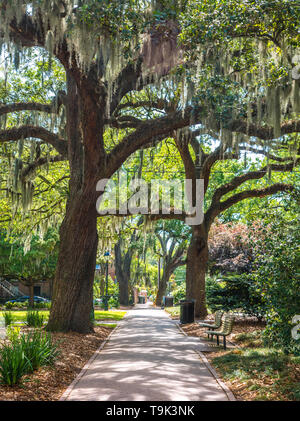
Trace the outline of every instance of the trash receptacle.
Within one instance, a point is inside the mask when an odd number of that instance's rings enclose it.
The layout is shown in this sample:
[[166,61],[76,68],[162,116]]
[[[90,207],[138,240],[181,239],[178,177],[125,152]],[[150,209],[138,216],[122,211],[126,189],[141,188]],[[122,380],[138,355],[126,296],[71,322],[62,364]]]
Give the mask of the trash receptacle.
[[193,323],[194,321],[194,300],[180,300],[180,323],[182,324]]
[[173,297],[171,296],[165,296],[164,299],[164,306],[167,307],[173,307]]
[[138,303],[141,304],[145,304],[145,297],[143,296],[138,296]]

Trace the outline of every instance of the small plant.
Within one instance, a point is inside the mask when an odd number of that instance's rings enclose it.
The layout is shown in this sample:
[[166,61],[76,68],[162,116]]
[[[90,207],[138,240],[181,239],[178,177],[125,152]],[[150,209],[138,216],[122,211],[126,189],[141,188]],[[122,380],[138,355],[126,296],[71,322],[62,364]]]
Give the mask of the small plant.
[[5,326],[9,326],[13,321],[13,315],[11,311],[6,311],[2,312],[4,319]]
[[14,303],[13,303],[9,301],[7,301],[4,305],[4,307],[8,310],[12,309],[14,307]]
[[14,342],[19,338],[20,334],[20,327],[14,326],[9,325],[6,330],[6,334],[9,341],[13,343]]
[[23,334],[20,338],[20,343],[27,359],[30,361],[31,371],[38,369],[40,366],[49,365],[53,364],[54,360],[55,360],[59,353],[57,345],[53,343],[51,335],[38,330],[29,333],[26,335]]
[[30,362],[24,353],[21,343],[20,344],[18,341],[2,345],[0,352],[0,379],[1,383],[5,385],[12,386],[20,382],[23,375],[30,371],[31,367]]
[[10,327],[10,342],[3,344],[0,350],[0,379],[1,383],[10,386],[12,386],[20,382],[22,376],[35,370],[42,366],[53,364],[59,353],[57,346],[58,345],[53,343],[51,335],[38,330],[19,336],[20,329],[14,330]]
[[44,316],[37,311],[32,310],[34,311],[29,310],[26,314],[26,322],[28,326],[35,327],[41,327],[43,326]]
[[39,309],[43,309],[45,308],[50,309],[51,305],[51,303],[47,302],[38,302],[40,303],[35,303],[35,308]]

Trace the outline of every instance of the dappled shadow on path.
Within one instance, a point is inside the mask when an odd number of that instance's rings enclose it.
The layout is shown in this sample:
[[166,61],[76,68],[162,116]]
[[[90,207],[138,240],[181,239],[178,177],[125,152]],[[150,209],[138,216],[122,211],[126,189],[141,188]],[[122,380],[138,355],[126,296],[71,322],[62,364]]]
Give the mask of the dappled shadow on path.
[[199,343],[199,339],[187,337],[179,333],[175,324],[163,311],[156,311],[152,309],[138,310],[131,310],[129,315],[124,321],[123,325],[111,339],[107,345],[77,384],[69,399],[74,400],[101,400],[105,401],[140,400],[166,401],[179,400],[227,400],[226,396],[206,367],[192,349]]

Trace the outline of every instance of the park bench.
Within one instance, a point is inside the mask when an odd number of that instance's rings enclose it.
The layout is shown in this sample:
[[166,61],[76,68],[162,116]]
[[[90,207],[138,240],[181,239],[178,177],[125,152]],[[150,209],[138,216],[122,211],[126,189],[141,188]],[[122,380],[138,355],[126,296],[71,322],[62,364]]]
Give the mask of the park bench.
[[[215,318],[214,323],[199,322],[198,324],[200,327],[204,327],[209,329],[210,330],[215,330],[221,328],[222,318],[224,312],[220,310],[217,310],[215,314]],[[209,335],[208,333],[208,337],[209,339]]]
[[232,331],[234,320],[234,315],[232,314],[226,314],[222,323],[221,328],[220,330],[210,330],[206,332],[207,334],[212,336],[216,335],[217,337],[217,345],[219,345],[219,336],[223,336],[223,345],[225,350],[226,348],[226,336],[228,336]]

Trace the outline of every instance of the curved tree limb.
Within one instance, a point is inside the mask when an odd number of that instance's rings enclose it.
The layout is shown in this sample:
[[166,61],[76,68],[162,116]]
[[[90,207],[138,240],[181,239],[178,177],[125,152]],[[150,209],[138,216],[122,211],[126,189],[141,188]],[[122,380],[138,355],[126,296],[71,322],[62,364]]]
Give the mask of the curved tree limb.
[[246,190],[236,194],[232,196],[223,202],[219,202],[210,207],[208,211],[205,214],[205,225],[209,228],[216,216],[223,212],[235,204],[245,199],[258,197],[260,198],[274,194],[280,192],[284,192],[288,193],[294,189],[293,185],[289,184],[280,183],[276,183],[272,185],[262,189],[256,189]]
[[[297,163],[297,162],[292,162],[285,164],[271,164],[260,169],[256,171],[250,171],[246,173],[239,176],[234,177],[230,182],[216,189],[214,194],[212,198],[212,206],[220,200],[222,196],[234,190],[241,185],[246,182],[251,180],[255,180],[263,178],[267,173],[269,169],[273,171],[279,172],[283,172],[292,171]],[[300,161],[300,157],[298,161]]]
[[[245,135],[257,137],[263,140],[270,140],[274,139],[274,131],[273,127],[267,126],[266,127],[262,126],[258,126],[253,123],[247,123],[247,121],[235,120],[230,123],[226,128],[231,131],[234,132],[245,134]],[[281,135],[289,134],[293,133],[300,132],[300,120],[289,120],[281,124]]]
[[68,159],[64,156],[60,155],[55,155],[57,156],[52,156],[48,158],[46,157],[41,157],[33,162],[29,164],[22,170],[21,174],[21,178],[24,179],[33,172],[37,168],[47,164],[48,163],[52,163],[65,161]]
[[21,111],[39,111],[49,113],[57,113],[61,105],[65,103],[66,95],[64,91],[59,91],[58,93],[51,103],[47,104],[40,103],[34,102],[25,102],[5,104],[0,104],[0,116],[9,113]]
[[0,130],[0,144],[9,141],[16,141],[20,139],[31,138],[35,138],[40,139],[53,146],[61,155],[66,156],[67,154],[67,142],[55,134],[42,127],[38,126],[29,126],[25,126],[15,127],[5,130]]

